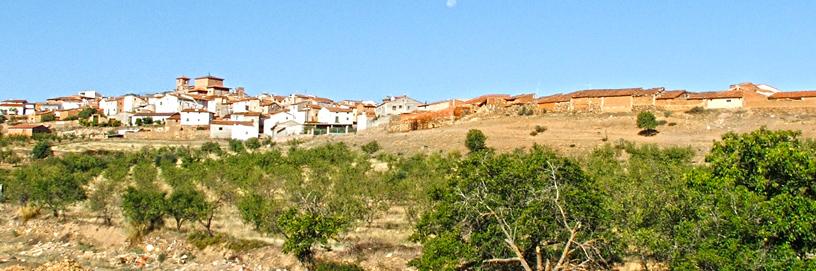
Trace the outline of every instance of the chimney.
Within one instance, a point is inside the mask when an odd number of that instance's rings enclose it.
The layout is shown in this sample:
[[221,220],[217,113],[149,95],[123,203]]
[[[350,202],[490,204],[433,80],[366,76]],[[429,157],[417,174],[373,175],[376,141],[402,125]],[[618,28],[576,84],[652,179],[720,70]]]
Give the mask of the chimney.
[[236,87],[235,92],[236,90],[236,94],[240,97],[244,97],[245,95],[245,91],[243,87]]

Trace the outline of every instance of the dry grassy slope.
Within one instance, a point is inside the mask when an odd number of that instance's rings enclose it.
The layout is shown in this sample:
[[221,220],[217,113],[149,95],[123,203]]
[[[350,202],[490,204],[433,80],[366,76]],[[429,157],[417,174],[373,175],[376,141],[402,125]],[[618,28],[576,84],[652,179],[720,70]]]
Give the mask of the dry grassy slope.
[[[465,152],[464,139],[468,129],[481,129],[488,137],[487,146],[503,151],[529,147],[536,143],[549,146],[565,154],[574,155],[585,153],[604,143],[603,139],[608,138],[607,142],[614,142],[620,139],[641,143],[654,143],[665,146],[691,146],[700,156],[709,150],[713,141],[719,139],[721,135],[729,131],[746,132],[765,126],[771,129],[784,129],[801,130],[804,137],[812,138],[816,136],[816,114],[777,113],[734,111],[736,112],[723,111],[698,114],[674,113],[667,117],[662,113],[656,114],[659,120],[677,124],[673,126],[666,125],[658,127],[659,134],[652,137],[637,136],[636,113],[618,114],[547,114],[539,116],[503,116],[486,119],[464,119],[451,126],[428,130],[424,130],[401,133],[388,133],[380,127],[355,135],[329,136],[318,137],[307,144],[311,145],[339,141],[358,146],[376,139],[386,151],[402,153],[433,152],[438,150]],[[530,135],[537,124],[547,127],[547,131],[534,136]]]

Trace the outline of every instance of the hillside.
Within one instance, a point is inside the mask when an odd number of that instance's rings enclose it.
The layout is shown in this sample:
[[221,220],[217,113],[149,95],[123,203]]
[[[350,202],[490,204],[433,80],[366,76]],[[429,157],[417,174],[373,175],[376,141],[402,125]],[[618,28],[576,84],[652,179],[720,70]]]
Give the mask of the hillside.
[[[666,124],[658,127],[660,134],[650,137],[637,136],[639,130],[636,126],[636,113],[614,114],[548,114],[533,116],[497,116],[482,118],[468,118],[460,120],[450,126],[433,129],[398,133],[387,133],[382,126],[356,135],[326,136],[317,137],[309,143],[316,144],[338,141],[353,145],[361,145],[373,140],[378,141],[385,151],[399,153],[425,153],[439,151],[465,151],[463,140],[468,129],[481,129],[488,137],[487,145],[500,151],[508,151],[518,148],[526,148],[536,144],[546,145],[568,155],[582,154],[597,146],[622,140],[640,143],[653,143],[664,146],[691,146],[699,155],[709,151],[713,140],[719,139],[721,135],[730,131],[737,132],[747,132],[764,126],[770,129],[802,130],[804,138],[816,138],[816,114],[806,112],[740,111],[712,111],[697,114],[675,113],[667,117],[662,113],[656,114],[659,120],[665,120]],[[535,136],[530,135],[537,125],[547,127],[546,131]]]

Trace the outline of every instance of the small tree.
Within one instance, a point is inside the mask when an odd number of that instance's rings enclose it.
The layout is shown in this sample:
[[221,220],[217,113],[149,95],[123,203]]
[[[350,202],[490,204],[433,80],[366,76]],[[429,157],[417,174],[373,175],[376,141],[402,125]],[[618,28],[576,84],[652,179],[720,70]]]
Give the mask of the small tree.
[[81,119],[87,119],[93,115],[97,113],[96,109],[95,109],[91,107],[85,107],[79,112],[77,116]]
[[7,120],[5,116],[6,115],[0,115],[0,124],[6,123],[4,122]]
[[199,216],[207,203],[203,194],[191,188],[182,188],[174,191],[167,200],[167,213],[175,219],[177,231],[180,231],[184,222],[192,220],[198,220]]
[[649,136],[656,134],[658,132],[654,129],[657,127],[658,123],[654,114],[647,111],[643,111],[638,114],[637,119],[637,127],[643,129],[643,130],[639,132],[640,135]]
[[281,230],[283,235],[287,237],[283,245],[283,253],[293,253],[300,261],[309,265],[314,262],[312,247],[315,244],[326,244],[329,239],[333,237],[341,231],[346,223],[342,218],[334,216],[327,216],[309,212],[300,212],[294,209],[289,209],[280,216],[277,221],[277,225]]
[[381,147],[376,140],[373,140],[368,143],[362,146],[361,149],[366,153],[370,155],[375,153],[381,149]]
[[50,143],[46,141],[38,141],[32,150],[32,158],[37,159],[42,159],[46,158],[52,154],[51,147]]
[[71,204],[85,199],[86,196],[79,179],[75,178],[74,175],[70,174],[62,167],[48,167],[55,170],[43,169],[40,176],[34,178],[29,180],[30,184],[31,200],[36,203],[48,207],[53,213],[55,217],[59,216],[59,212],[63,210],[67,206]]
[[146,125],[150,125],[154,123],[154,119],[153,121],[152,117],[146,117],[145,119],[144,117],[143,123]]
[[261,147],[261,144],[258,138],[248,138],[244,143],[245,147],[251,150],[255,150]]
[[166,208],[164,193],[152,188],[142,188],[138,189],[133,187],[128,187],[122,197],[122,209],[123,215],[138,234],[144,234],[163,225],[163,218]]
[[88,208],[92,211],[96,213],[98,218],[102,219],[105,225],[112,225],[113,214],[115,205],[119,191],[119,183],[104,177],[96,186],[94,191],[89,194],[88,201]]
[[477,152],[482,151],[487,149],[485,142],[486,138],[482,131],[476,129],[472,129],[468,131],[466,137],[466,141],[465,143],[470,152]]
[[142,126],[143,124],[144,123],[142,118],[137,118],[135,122],[136,125],[138,126]]

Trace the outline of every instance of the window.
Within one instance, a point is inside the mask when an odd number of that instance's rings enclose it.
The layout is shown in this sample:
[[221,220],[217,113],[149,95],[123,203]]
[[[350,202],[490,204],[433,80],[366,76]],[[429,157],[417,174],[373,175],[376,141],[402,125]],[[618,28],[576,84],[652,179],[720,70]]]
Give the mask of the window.
[[335,123],[339,123],[339,116],[336,116],[335,119]]
[[221,131],[223,130],[223,127],[219,127],[218,130]]
[[392,106],[392,110],[395,111],[396,111],[397,107],[396,106]]
[[727,102],[731,102],[731,100],[729,99],[727,100],[725,101]]
[[401,105],[399,105],[399,108],[402,109],[404,107]]

